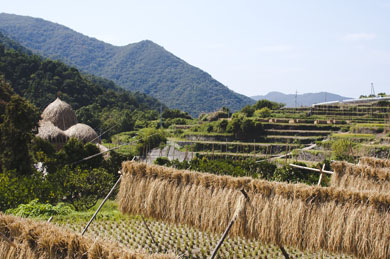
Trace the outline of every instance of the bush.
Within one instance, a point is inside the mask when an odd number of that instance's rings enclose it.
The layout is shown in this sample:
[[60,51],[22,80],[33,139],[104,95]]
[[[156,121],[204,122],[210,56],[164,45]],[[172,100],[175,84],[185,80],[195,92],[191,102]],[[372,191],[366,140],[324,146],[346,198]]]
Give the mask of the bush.
[[73,212],[74,212],[74,210],[71,206],[64,203],[58,203],[58,204],[54,206],[50,204],[45,204],[39,203],[39,199],[35,199],[30,202],[31,203],[25,204],[20,204],[17,208],[13,209],[9,209],[5,212],[8,214],[11,214],[22,217],[48,217],[56,215],[67,215]]
[[267,118],[271,116],[271,110],[269,108],[265,107],[264,107],[260,109],[255,111],[254,114],[255,117],[263,118]]
[[343,160],[347,161],[352,162],[354,161],[353,150],[354,143],[351,140],[347,139],[340,139],[338,140],[337,140],[332,144],[331,149],[333,153],[333,159],[336,160]]
[[166,143],[166,137],[163,131],[150,128],[147,128],[140,130],[137,138],[138,140],[138,144],[137,142],[136,148],[138,155],[142,156],[146,156],[146,153],[152,149],[160,146],[161,145]]
[[0,211],[4,211],[10,208],[14,208],[23,203],[28,203],[34,199],[39,199],[39,201],[46,203],[50,203],[57,202],[58,198],[57,194],[57,190],[53,184],[43,177],[42,173],[34,171],[32,175],[28,176],[21,176],[17,175],[15,171],[9,171],[0,173]]
[[72,204],[77,211],[88,209],[94,206],[99,198],[104,197],[114,185],[115,179],[113,175],[103,168],[97,168],[90,170],[83,170],[78,167],[74,169],[66,166],[54,175],[50,176],[50,180],[57,182],[57,194],[61,201]]
[[258,110],[265,107],[269,108],[270,110],[274,110],[282,108],[284,105],[285,104],[270,101],[265,99],[261,99],[263,100],[259,100],[253,105],[256,111],[257,110]]

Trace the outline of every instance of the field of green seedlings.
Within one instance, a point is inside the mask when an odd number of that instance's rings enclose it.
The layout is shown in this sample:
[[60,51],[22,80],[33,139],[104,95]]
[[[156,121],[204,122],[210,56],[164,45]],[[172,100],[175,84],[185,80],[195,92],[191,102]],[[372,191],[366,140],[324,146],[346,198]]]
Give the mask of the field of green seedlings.
[[[193,228],[181,225],[174,225],[151,219],[145,219],[156,243],[154,243],[145,226],[140,216],[128,216],[122,215],[117,211],[116,202],[109,202],[106,209],[103,210],[89,228],[85,235],[92,238],[115,241],[128,248],[138,250],[144,250],[151,253],[162,252],[173,252],[183,258],[208,258],[222,235],[206,232],[201,232]],[[284,258],[279,247],[271,245],[266,245],[254,240],[249,240],[242,238],[232,238],[228,237],[223,244],[218,253],[218,258]],[[51,221],[58,225],[63,226],[78,233],[81,233],[93,212],[90,213],[77,213],[66,216],[58,216]],[[342,255],[338,256],[320,252],[312,253],[309,251],[301,251],[291,248],[285,248],[291,258],[351,258]]]

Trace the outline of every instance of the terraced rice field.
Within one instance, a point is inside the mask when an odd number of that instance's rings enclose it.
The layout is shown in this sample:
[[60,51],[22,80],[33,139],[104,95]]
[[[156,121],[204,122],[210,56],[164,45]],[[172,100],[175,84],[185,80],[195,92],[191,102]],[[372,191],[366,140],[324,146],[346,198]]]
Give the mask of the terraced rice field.
[[[122,245],[131,249],[145,250],[151,253],[172,251],[183,258],[208,258],[222,235],[205,232],[201,232],[193,228],[169,224],[150,219],[145,219],[158,245],[155,244],[149,235],[145,226],[139,216],[120,216],[119,218],[109,219],[101,215],[97,220],[93,222],[86,234],[91,238],[116,241]],[[228,238],[225,241],[218,253],[218,258],[284,258],[279,247],[271,245],[266,245],[254,240],[249,240],[242,238]],[[301,251],[291,248],[285,248],[291,258],[353,258],[348,256],[338,255],[330,255],[324,252],[318,252],[314,253],[307,251]],[[86,218],[75,223],[70,220],[56,223],[76,232],[81,233],[87,222]]]

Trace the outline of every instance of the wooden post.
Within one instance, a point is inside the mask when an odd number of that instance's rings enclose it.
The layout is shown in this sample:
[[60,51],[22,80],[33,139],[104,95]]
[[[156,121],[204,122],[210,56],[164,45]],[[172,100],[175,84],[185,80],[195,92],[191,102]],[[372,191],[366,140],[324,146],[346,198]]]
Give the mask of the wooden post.
[[83,236],[84,234],[87,230],[90,225],[95,218],[98,213],[102,207],[114,190],[115,188],[121,180],[122,176],[121,174],[117,181],[112,188],[100,205],[84,229],[81,234]]
[[17,246],[9,239],[3,234],[0,232],[0,237],[7,242],[7,243],[15,248],[17,248]]
[[[228,226],[224,232],[222,236],[217,245],[213,251],[211,256],[210,259],[216,258],[215,257],[219,249],[223,243],[230,230],[238,216],[240,211],[241,211],[244,206],[242,205],[238,212],[234,215]],[[248,200],[249,202],[249,197],[245,191],[246,190],[242,189],[241,192],[244,196],[247,202]]]
[[325,162],[320,170],[320,175],[319,180],[317,185],[320,186],[321,184],[321,183],[323,176],[323,171],[325,168]]

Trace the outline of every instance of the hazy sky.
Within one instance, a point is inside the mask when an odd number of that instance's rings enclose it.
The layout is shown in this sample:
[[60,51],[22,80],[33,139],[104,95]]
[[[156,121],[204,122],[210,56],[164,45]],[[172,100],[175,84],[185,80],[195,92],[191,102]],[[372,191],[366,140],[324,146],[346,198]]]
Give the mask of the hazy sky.
[[115,0],[106,1],[92,0],[69,0],[65,1],[41,0],[0,0],[0,12],[38,17],[64,25],[84,34],[115,45],[125,45],[147,39],[151,40],[189,63],[202,69],[234,91],[250,96],[266,94],[270,91],[281,91],[287,93],[301,93],[327,91],[351,97],[357,97],[362,94],[370,94],[370,83],[374,82],[375,92],[390,92],[390,0],[287,0],[283,1],[273,0],[263,1],[175,0],[145,1]]

